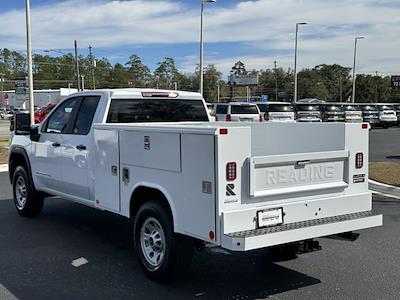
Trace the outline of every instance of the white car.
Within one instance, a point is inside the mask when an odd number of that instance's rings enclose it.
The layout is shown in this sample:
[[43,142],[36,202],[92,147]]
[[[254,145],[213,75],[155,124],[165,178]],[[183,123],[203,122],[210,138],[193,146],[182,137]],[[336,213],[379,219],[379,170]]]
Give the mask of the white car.
[[229,103],[219,103],[215,105],[215,113],[216,121],[237,122],[262,122],[263,120],[262,116],[258,107],[256,104],[244,102],[233,102]]
[[286,102],[279,103],[277,103],[273,102],[269,103],[267,108],[267,112],[264,118],[268,121],[273,122],[295,122],[295,110],[292,104],[290,103],[284,103]]
[[393,105],[387,104],[379,104],[377,105],[379,112],[379,119],[380,121],[382,126],[386,128],[397,124],[397,114],[395,109]]
[[295,104],[296,114],[296,118],[297,122],[322,122],[322,118],[320,106],[319,104],[309,104],[297,103]]
[[363,114],[361,108],[357,105],[353,105],[353,104],[351,105],[344,105],[345,115],[345,122],[363,122]]
[[[39,216],[47,195],[58,196],[99,210],[111,212],[132,220],[131,232],[126,238],[133,238],[134,249],[141,267],[149,277],[159,281],[171,278],[176,272],[188,270],[194,246],[217,247],[240,252],[276,246],[291,251],[319,249],[313,238],[335,235],[351,240],[356,237],[351,231],[382,225],[382,216],[371,211],[372,205],[371,193],[368,189],[368,124],[314,124],[250,122],[236,123],[210,122],[205,102],[199,93],[142,89],[87,91],[74,94],[63,101],[36,127],[31,127],[29,115],[16,114],[16,129],[11,135],[9,158],[9,176],[13,186],[14,204],[19,215],[27,217]],[[254,105],[241,106],[246,112],[254,110]]]

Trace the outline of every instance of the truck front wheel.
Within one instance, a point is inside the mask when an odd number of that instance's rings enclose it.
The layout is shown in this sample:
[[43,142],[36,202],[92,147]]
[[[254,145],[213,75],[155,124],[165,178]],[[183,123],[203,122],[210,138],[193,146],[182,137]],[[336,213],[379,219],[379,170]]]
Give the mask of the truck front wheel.
[[182,274],[190,265],[193,252],[193,244],[189,239],[178,235],[174,233],[172,218],[165,206],[155,200],[142,205],[136,216],[134,224],[134,242],[135,250],[142,268],[151,279],[158,281],[167,281],[178,275]]
[[18,213],[25,217],[35,217],[39,215],[42,210],[44,201],[44,197],[39,193],[35,190],[28,176],[27,172],[24,167],[18,166],[15,170],[13,177],[13,191],[14,203]]

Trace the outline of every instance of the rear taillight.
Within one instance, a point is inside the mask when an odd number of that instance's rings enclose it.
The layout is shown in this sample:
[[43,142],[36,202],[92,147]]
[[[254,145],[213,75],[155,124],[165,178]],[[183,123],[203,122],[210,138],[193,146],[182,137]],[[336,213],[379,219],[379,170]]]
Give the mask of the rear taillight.
[[229,122],[231,121],[231,116],[232,115],[228,114],[226,116],[226,121]]
[[262,114],[259,114],[259,122],[263,122],[263,119]]
[[359,169],[363,167],[363,153],[358,153],[356,155],[355,162],[355,166],[358,170]]
[[232,181],[236,179],[237,173],[237,167],[235,162],[228,162],[226,166],[226,178],[228,181]]

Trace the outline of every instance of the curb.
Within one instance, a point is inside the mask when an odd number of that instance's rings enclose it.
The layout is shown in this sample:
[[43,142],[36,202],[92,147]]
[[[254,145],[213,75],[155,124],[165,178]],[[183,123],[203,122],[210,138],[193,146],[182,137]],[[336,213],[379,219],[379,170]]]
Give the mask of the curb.
[[400,188],[395,186],[390,185],[379,182],[369,179],[369,184],[374,185],[375,185],[375,189],[370,187],[369,189],[372,193],[383,196],[391,198],[400,200]]
[[369,183],[385,187],[390,188],[392,189],[400,192],[400,187],[395,186],[383,183],[370,179],[368,181]]
[[0,167],[0,173],[3,172],[8,172],[8,164],[1,164]]

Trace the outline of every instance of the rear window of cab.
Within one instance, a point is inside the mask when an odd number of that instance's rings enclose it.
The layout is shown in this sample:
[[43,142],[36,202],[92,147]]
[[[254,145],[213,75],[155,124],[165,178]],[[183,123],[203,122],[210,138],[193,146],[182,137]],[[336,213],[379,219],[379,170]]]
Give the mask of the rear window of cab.
[[107,123],[135,123],[158,122],[179,122],[192,121],[207,122],[209,121],[207,112],[202,100],[169,99],[112,99],[111,102],[107,118]]

